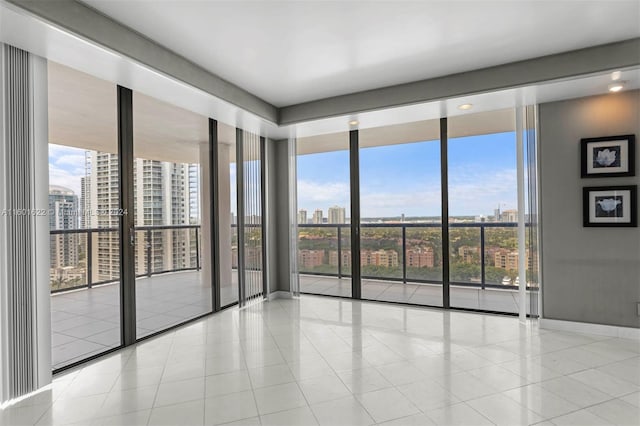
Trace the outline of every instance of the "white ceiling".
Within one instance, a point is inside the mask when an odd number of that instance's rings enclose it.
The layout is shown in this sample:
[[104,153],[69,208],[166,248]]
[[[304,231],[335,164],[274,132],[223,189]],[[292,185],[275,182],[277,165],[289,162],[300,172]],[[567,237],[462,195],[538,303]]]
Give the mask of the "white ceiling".
[[640,1],[547,1],[543,0],[479,1],[277,1],[147,0],[81,0],[86,4],[141,33],[199,65],[277,106],[283,106],[343,94],[444,75],[626,39],[640,36]]

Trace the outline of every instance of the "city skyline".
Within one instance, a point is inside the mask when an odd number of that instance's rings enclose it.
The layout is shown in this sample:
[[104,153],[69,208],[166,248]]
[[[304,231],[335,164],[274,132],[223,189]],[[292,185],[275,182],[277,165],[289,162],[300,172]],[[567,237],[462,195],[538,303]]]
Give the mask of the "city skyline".
[[[305,209],[299,209],[297,215],[297,224],[316,224],[320,223],[335,224],[341,224],[350,223],[350,218],[345,215],[345,208],[340,206],[333,206],[328,208],[328,214],[325,218],[323,209],[314,209],[312,216],[309,216],[309,212]],[[473,216],[475,222],[493,221],[494,222],[518,222],[518,209],[502,209],[498,204],[492,213],[475,215]],[[439,216],[407,216],[402,214],[397,216],[383,217],[361,217],[362,221],[393,219],[400,218],[402,222],[411,222],[415,221],[420,222],[424,219],[430,219],[439,218]],[[341,210],[340,220],[330,220],[331,212],[339,209]],[[461,218],[468,218],[473,215],[462,215],[456,216],[450,215],[450,219]],[[322,219],[322,221],[317,220],[317,218]]]
[[[50,227],[57,230],[93,228],[117,228],[119,224],[119,193],[118,158],[115,154],[50,144],[49,152],[50,178],[49,208],[53,213],[50,218]],[[135,226],[193,225],[199,222],[199,172],[197,164],[165,162],[136,158],[134,165],[134,211],[128,213],[135,215]],[[80,244],[80,234],[52,236],[51,265],[51,276],[58,279],[61,286],[65,280],[76,281],[84,279],[87,257],[94,259],[91,282],[99,282],[117,279],[120,273],[119,252],[120,241],[117,232],[97,232],[90,253],[87,243]],[[190,231],[173,230],[147,234],[145,243],[136,245],[136,273],[188,268],[195,263],[198,251],[195,247],[196,241]],[[81,260],[79,253],[85,253]]]

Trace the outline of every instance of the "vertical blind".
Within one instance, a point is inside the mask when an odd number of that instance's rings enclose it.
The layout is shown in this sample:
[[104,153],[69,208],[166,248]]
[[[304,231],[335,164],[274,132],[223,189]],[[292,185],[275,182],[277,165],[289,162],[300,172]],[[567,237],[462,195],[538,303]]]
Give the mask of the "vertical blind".
[[4,143],[1,167],[4,197],[3,210],[8,213],[3,218],[5,252],[0,269],[4,271],[0,283],[4,288],[2,292],[5,296],[2,322],[3,346],[6,341],[3,366],[3,386],[2,399],[8,400],[33,391],[37,386],[36,359],[35,291],[34,217],[31,213],[34,207],[32,174],[34,174],[31,111],[30,66],[28,52],[6,45],[0,45],[2,70],[0,74],[5,107],[2,118],[4,134],[1,139]]
[[261,300],[264,296],[264,278],[263,211],[263,151],[262,146],[264,142],[257,134],[238,129],[236,142],[238,165],[237,175],[238,191],[238,234],[239,294],[239,305],[242,307],[253,302]]

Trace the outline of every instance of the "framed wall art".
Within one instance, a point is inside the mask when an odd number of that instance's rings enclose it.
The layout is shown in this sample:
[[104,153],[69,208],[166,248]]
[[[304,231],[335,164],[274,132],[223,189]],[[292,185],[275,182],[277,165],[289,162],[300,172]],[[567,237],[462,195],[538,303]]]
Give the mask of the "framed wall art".
[[594,138],[581,139],[581,176],[584,178],[596,177],[631,176],[635,176],[635,135],[623,135]]
[[623,186],[583,187],[583,226],[588,227],[637,227],[637,185]]

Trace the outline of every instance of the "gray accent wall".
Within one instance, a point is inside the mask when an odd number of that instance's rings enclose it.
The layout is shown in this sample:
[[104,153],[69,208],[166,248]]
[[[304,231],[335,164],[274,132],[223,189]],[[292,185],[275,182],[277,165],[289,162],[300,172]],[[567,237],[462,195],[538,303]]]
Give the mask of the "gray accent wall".
[[280,164],[276,158],[277,148],[276,142],[270,139],[266,139],[266,144],[265,148],[266,158],[264,162],[266,169],[266,205],[265,207],[267,220],[266,225],[266,242],[267,246],[266,255],[269,289],[269,294],[278,290],[279,280],[278,272],[280,255],[277,249],[278,227],[278,219],[279,211],[277,203],[277,199],[279,190],[277,184],[277,170]]
[[600,186],[640,184],[640,150],[636,143],[636,177],[580,178],[580,138],[634,134],[640,138],[640,90],[548,103],[539,105],[540,192],[542,227],[542,276],[543,318],[640,328],[640,320],[636,305],[640,300],[640,228],[584,228],[582,222],[582,188],[586,186]]
[[277,234],[275,238],[276,250],[275,254],[277,271],[275,278],[276,280],[272,287],[274,291],[290,291],[290,269],[289,254],[290,250],[289,231],[290,224],[289,211],[289,181],[288,158],[288,147],[287,140],[280,140],[273,143],[275,161],[272,164],[276,188],[275,195],[273,198],[275,205],[273,210],[276,221]]

